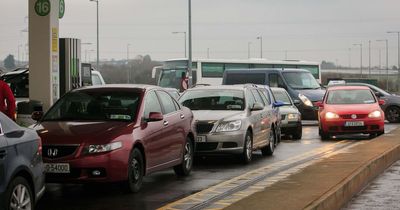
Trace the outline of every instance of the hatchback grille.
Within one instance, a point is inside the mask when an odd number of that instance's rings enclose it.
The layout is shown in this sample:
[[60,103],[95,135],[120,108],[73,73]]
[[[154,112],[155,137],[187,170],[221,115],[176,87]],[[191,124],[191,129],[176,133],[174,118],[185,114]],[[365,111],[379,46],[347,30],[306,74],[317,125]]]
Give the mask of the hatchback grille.
[[[365,114],[355,114],[356,116],[355,120],[356,119],[363,119],[367,117],[369,115]],[[348,115],[341,115],[341,118],[346,119],[353,119],[351,114],[346,114]]]
[[198,133],[209,133],[212,129],[214,125],[214,123],[202,122],[198,122],[196,125],[197,134]]
[[75,152],[79,145],[43,145],[43,157],[50,159],[62,158],[63,157],[71,155]]

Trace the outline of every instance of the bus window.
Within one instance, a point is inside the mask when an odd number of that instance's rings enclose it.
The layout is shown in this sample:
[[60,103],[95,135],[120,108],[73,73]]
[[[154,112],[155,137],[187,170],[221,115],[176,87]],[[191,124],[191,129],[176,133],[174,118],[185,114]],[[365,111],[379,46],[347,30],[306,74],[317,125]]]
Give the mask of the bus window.
[[237,69],[235,70],[242,69],[247,69],[249,68],[249,64],[225,64],[225,70],[233,70]]
[[222,78],[224,70],[224,64],[222,63],[203,63],[202,66],[202,77],[207,77]]

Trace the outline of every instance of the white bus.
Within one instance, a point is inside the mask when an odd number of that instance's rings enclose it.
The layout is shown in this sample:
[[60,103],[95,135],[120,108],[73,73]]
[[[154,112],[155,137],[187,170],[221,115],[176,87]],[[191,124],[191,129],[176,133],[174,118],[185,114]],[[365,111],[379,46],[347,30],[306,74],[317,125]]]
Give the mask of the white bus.
[[[222,84],[223,75],[225,70],[244,69],[286,69],[304,69],[310,71],[313,76],[321,83],[321,77],[320,64],[316,62],[312,62],[296,60],[292,60],[276,61],[260,59],[237,60],[219,59],[199,59],[192,61],[192,66],[193,74],[190,80],[192,85],[201,84],[218,85]],[[187,59],[172,59],[164,62],[163,67],[155,67],[153,70],[153,77],[155,77],[157,70],[159,75],[157,84],[162,87],[167,87],[180,89],[181,81],[182,76],[186,73],[187,67]]]

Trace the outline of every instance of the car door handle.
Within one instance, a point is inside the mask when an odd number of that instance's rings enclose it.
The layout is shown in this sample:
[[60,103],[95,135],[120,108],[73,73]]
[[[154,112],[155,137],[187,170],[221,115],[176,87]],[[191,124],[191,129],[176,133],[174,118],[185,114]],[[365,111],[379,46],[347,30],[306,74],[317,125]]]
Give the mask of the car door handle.
[[1,150],[0,153],[0,159],[4,159],[6,157],[7,153],[5,150]]
[[183,119],[185,118],[184,114],[180,114],[180,118]]
[[164,121],[163,125],[166,126],[168,126],[169,122],[168,121]]

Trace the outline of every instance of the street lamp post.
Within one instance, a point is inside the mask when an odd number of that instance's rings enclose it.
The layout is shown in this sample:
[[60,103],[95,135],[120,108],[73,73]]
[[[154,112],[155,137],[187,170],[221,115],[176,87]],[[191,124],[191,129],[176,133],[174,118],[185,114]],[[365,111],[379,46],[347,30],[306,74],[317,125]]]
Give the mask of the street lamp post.
[[97,0],[89,0],[92,2],[96,2],[97,18],[97,55],[96,66],[96,70],[99,70],[99,1]]
[[400,88],[400,83],[399,85],[400,81],[400,31],[388,31],[390,32],[386,32],[390,34],[396,33],[398,37],[398,67],[397,72],[398,70],[397,86],[397,89],[399,92]]
[[362,70],[363,72],[362,61],[362,43],[358,44],[352,44],[355,46],[359,46],[360,48],[360,77],[362,78],[363,77],[363,73]]
[[383,39],[381,40],[377,40],[377,42],[385,42],[386,46],[386,89],[388,92],[389,88],[389,73],[388,58],[389,57],[388,54],[388,39]]
[[262,36],[259,36],[256,38],[260,40],[260,57],[262,60],[263,56],[263,41]]
[[129,50],[130,44],[127,44],[127,83],[129,84],[130,83],[130,79],[131,75],[130,76],[131,71],[130,73],[129,62]]
[[[187,77],[189,78],[189,82],[190,84],[190,79],[192,75],[192,28],[191,15],[192,17],[191,10],[191,0],[188,0],[188,36],[189,36],[188,40],[189,50],[188,60]],[[187,85],[190,86],[190,85],[191,84]]]
[[252,42],[248,42],[248,59],[252,58],[251,57],[251,46]]
[[174,34],[184,34],[184,53],[186,59],[187,56],[187,46],[186,45],[187,35],[185,31],[183,32],[171,32]]

